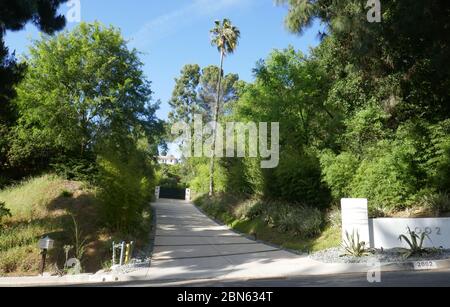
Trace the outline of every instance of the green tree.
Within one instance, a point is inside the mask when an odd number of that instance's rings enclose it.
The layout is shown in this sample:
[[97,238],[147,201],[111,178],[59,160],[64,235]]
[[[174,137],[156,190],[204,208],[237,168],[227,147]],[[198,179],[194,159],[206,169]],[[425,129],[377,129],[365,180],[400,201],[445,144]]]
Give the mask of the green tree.
[[222,91],[221,87],[223,74],[223,69],[224,59],[227,54],[232,54],[236,50],[240,36],[240,30],[235,26],[228,19],[224,19],[222,22],[218,21],[215,22],[215,27],[211,31],[212,38],[211,39],[212,45],[216,45],[220,53],[220,69],[218,75],[218,83],[216,103],[213,117],[216,127],[214,127],[214,135],[212,149],[213,154],[211,159],[210,172],[210,189],[209,193],[211,197],[214,193],[214,173],[215,159],[214,154],[216,145],[217,133],[217,123],[219,119],[219,114]]
[[240,182],[241,186],[250,185],[247,189],[270,198],[275,198],[287,201],[302,201],[309,205],[324,207],[328,205],[328,192],[322,183],[320,163],[317,152],[322,149],[336,147],[340,128],[340,111],[332,105],[326,105],[331,82],[320,62],[314,55],[308,57],[290,47],[284,50],[274,50],[265,61],[260,61],[255,70],[255,82],[244,86],[240,91],[240,97],[234,109],[234,120],[241,122],[280,122],[280,163],[276,169],[261,171],[258,163],[248,158],[243,161],[243,165],[239,166],[242,172],[230,172],[231,176],[242,176],[238,179],[229,178],[229,182]]
[[[217,120],[220,120],[221,116],[231,109],[233,102],[237,101],[238,97],[237,87],[239,83],[239,76],[236,74],[221,75],[219,67],[213,65],[203,68],[200,80],[199,95],[199,103],[204,116],[208,120],[213,120],[215,117],[215,112],[218,112]],[[220,78],[220,82],[221,100],[218,109],[216,109],[217,104],[216,103],[217,95],[219,84],[219,76]]]
[[450,37],[447,32],[450,25],[450,1],[411,0],[397,1],[381,1],[382,23],[371,23],[366,19],[369,8],[365,8],[367,1],[355,0],[343,1],[315,0],[279,0],[278,3],[288,3],[289,11],[286,21],[289,30],[296,33],[301,33],[312,25],[317,18],[327,26],[324,36],[331,36],[334,43],[329,47],[338,66],[346,68],[341,77],[351,70],[362,72],[362,83],[368,84],[372,91],[371,96],[380,98],[379,104],[386,107],[398,123],[418,116],[435,122],[445,119],[450,112],[448,85],[450,81]]
[[185,65],[181,71],[181,76],[175,79],[175,87],[172,94],[172,97],[169,103],[173,111],[169,115],[169,120],[173,123],[180,121],[191,124],[194,119],[195,114],[199,113],[198,94],[198,88],[200,81],[201,72],[200,71],[200,66],[196,64],[192,64],[190,65]]
[[[174,123],[180,121],[191,124],[194,119],[194,115],[198,114],[202,115],[206,119],[212,120],[215,106],[218,87],[219,67],[212,65],[201,69],[199,65],[195,64],[189,64],[184,66],[179,77],[175,79],[176,82],[169,105],[171,106],[172,110],[169,115],[169,122]],[[237,88],[239,77],[237,74],[227,74],[221,78],[222,103],[220,107],[219,114],[224,114],[224,106],[237,100]]]
[[0,170],[4,170],[7,166],[7,162],[6,155],[9,147],[8,136],[11,128],[15,123],[17,114],[13,104],[11,104],[11,100],[15,97],[16,93],[14,88],[22,79],[25,67],[23,63],[18,64],[15,59],[14,54],[11,55],[4,41],[4,37],[7,31],[17,31],[22,30],[29,21],[36,25],[41,31],[50,34],[65,27],[65,18],[57,13],[58,7],[68,0],[22,0],[20,1],[2,1],[0,4]]
[[84,158],[90,158],[97,148],[107,143],[123,147],[144,135],[149,138],[149,144],[154,144],[161,126],[155,115],[157,105],[151,102],[150,82],[146,80],[142,69],[143,65],[136,50],[129,50],[119,31],[112,27],[107,28],[98,23],[89,24],[83,23],[70,32],[66,32],[55,37],[43,37],[40,41],[35,41],[30,49],[29,65],[25,79],[18,89],[17,107],[20,115],[17,126],[14,130],[12,147],[9,153],[11,161],[19,165],[31,161],[31,165],[41,167],[46,165],[51,158],[65,156]]

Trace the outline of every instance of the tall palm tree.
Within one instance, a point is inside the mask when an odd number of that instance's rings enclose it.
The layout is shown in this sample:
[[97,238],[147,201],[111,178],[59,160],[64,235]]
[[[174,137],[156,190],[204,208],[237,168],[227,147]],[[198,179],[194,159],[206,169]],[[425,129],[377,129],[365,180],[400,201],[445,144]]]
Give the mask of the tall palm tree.
[[229,19],[225,19],[221,22],[218,20],[215,21],[215,27],[211,31],[211,41],[212,45],[217,47],[220,54],[220,67],[218,81],[216,105],[214,111],[214,135],[212,149],[212,155],[210,167],[210,196],[214,195],[214,178],[215,158],[215,154],[217,138],[217,125],[219,118],[220,104],[222,87],[223,69],[224,59],[226,55],[234,53],[237,47],[240,36],[240,31],[237,27],[233,25]]

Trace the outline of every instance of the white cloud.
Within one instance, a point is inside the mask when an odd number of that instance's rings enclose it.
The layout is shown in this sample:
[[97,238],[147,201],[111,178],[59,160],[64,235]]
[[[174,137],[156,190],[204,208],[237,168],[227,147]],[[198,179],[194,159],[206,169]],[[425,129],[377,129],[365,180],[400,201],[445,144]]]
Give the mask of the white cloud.
[[256,2],[262,0],[191,0],[189,4],[181,8],[157,17],[154,19],[146,23],[133,37],[131,44],[136,47],[142,48],[174,33],[185,26],[205,16],[211,16],[230,9],[242,8]]

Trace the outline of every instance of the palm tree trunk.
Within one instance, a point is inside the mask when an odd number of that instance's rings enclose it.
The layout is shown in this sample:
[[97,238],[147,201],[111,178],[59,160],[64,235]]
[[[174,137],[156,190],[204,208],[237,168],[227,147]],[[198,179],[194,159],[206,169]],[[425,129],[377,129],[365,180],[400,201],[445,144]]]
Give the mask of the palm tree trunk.
[[214,194],[214,178],[215,160],[215,156],[217,137],[217,130],[219,117],[220,107],[221,94],[222,80],[223,70],[224,56],[224,52],[222,49],[221,54],[221,59],[218,83],[217,97],[215,109],[214,114],[214,129],[213,133],[214,133],[212,149],[212,154],[210,166],[210,187],[209,196],[213,196]]

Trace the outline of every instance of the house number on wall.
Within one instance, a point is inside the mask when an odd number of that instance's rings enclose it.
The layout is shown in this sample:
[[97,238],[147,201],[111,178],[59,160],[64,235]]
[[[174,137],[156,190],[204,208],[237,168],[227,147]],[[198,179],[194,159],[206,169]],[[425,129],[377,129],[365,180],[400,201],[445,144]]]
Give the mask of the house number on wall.
[[432,227],[420,228],[422,227],[416,227],[414,230],[416,234],[421,235],[423,233],[427,233],[425,234],[430,235],[434,234],[438,236],[442,235],[441,234],[441,228],[439,227],[434,228],[434,231]]

